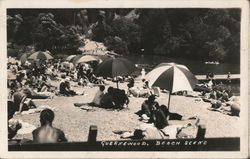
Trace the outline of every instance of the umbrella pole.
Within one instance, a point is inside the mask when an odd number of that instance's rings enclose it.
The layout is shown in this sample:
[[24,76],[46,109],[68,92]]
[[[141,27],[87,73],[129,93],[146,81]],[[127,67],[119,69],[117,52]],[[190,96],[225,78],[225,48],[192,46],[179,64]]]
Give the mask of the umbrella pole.
[[169,111],[170,102],[171,92],[169,90],[169,94],[168,105],[168,109]]
[[118,88],[119,88],[118,85],[118,80],[116,81],[117,87]]

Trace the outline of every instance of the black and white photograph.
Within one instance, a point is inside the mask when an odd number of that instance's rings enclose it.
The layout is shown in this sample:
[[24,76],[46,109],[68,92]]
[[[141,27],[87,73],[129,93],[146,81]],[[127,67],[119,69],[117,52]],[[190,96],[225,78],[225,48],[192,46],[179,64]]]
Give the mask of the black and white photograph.
[[248,48],[242,49],[243,43],[250,43],[242,37],[244,15],[243,8],[238,6],[222,7],[149,7],[128,6],[106,7],[105,5],[96,7],[86,6],[79,1],[79,5],[72,7],[39,7],[39,5],[24,7],[17,6],[1,8],[4,12],[6,38],[5,51],[1,56],[1,71],[5,73],[2,88],[6,89],[2,105],[6,111],[1,111],[7,123],[4,128],[6,144],[5,148],[9,153],[16,152],[51,152],[55,151],[88,152],[129,152],[133,151],[144,152],[187,152],[191,151],[200,152],[228,152],[239,153],[246,149],[241,146],[247,139],[247,114],[247,102],[244,98],[248,96],[247,59]]

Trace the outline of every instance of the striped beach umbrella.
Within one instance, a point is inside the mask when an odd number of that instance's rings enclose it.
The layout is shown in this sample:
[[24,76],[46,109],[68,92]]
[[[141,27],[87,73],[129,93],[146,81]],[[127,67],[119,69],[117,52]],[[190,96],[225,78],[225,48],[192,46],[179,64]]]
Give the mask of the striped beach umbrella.
[[149,85],[150,87],[154,86],[159,87],[163,89],[165,89],[169,91],[169,100],[168,105],[169,107],[171,93],[172,93],[180,91],[192,91],[195,86],[198,82],[196,78],[190,71],[186,66],[178,64],[172,63],[162,63],[158,65],[152,70],[152,71],[147,74],[145,78],[149,81]]
[[74,62],[75,64],[88,62],[93,61],[97,61],[100,59],[96,56],[88,55],[82,55],[78,57]]
[[67,57],[66,56],[65,61],[70,61],[77,55],[71,55]]
[[44,52],[43,51],[40,51],[36,52],[32,54],[28,57],[28,59],[37,60],[48,60],[53,59],[53,58],[48,51]]

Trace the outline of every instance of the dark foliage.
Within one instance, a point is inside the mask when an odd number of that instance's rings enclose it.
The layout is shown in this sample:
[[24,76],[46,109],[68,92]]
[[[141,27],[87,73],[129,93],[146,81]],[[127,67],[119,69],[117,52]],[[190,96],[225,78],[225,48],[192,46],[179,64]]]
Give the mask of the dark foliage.
[[104,43],[108,49],[120,54],[156,54],[171,57],[182,57],[206,61],[234,62],[238,63],[240,59],[240,9],[129,9],[7,9],[7,18],[8,50],[14,50],[20,46],[34,46],[36,50],[48,50],[55,54],[74,54],[78,53],[78,48],[84,45],[82,38],[89,38],[96,41]]

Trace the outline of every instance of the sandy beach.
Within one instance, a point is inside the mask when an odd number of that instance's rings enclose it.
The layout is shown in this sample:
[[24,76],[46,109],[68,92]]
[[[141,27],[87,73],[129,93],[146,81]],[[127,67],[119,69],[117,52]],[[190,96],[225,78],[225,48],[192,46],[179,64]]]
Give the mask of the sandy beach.
[[[133,130],[143,123],[143,122],[139,120],[139,116],[135,114],[141,107],[142,102],[147,98],[130,98],[129,109],[119,110],[108,110],[100,108],[87,106],[84,108],[90,109],[90,111],[83,110],[80,108],[74,106],[74,103],[86,103],[91,102],[94,95],[98,88],[97,86],[93,87],[72,87],[73,89],[82,92],[84,90],[85,94],[81,96],[68,97],[60,96],[56,96],[52,99],[34,100],[38,107],[43,106],[48,106],[56,109],[55,112],[55,118],[53,124],[56,127],[64,131],[66,138],[70,141],[87,141],[89,129],[90,125],[96,125],[98,128],[97,140],[116,140],[121,139],[119,135],[112,132],[116,130]],[[200,123],[206,125],[206,133],[205,137],[239,137],[240,135],[237,131],[240,117],[226,115],[221,113],[207,110],[210,104],[202,101],[198,101],[191,97],[177,96],[172,95],[171,100],[170,111],[178,113],[184,116],[190,116],[197,115],[200,119]],[[15,115],[13,119],[18,119],[38,127],[40,126],[39,117],[40,113],[35,113],[33,114],[25,114]],[[167,105],[168,101],[168,93],[161,93],[160,97],[157,98],[158,103]],[[19,139],[23,138],[32,139],[32,133],[21,135],[19,134],[15,137]],[[169,124],[184,124],[188,122],[194,122],[194,120],[190,120],[188,121],[170,121]],[[126,90],[126,83],[120,83],[118,87]],[[112,82],[108,82],[106,89],[110,86],[116,86]],[[58,86],[59,82],[53,84]],[[193,132],[195,136],[195,131],[193,131]]]

